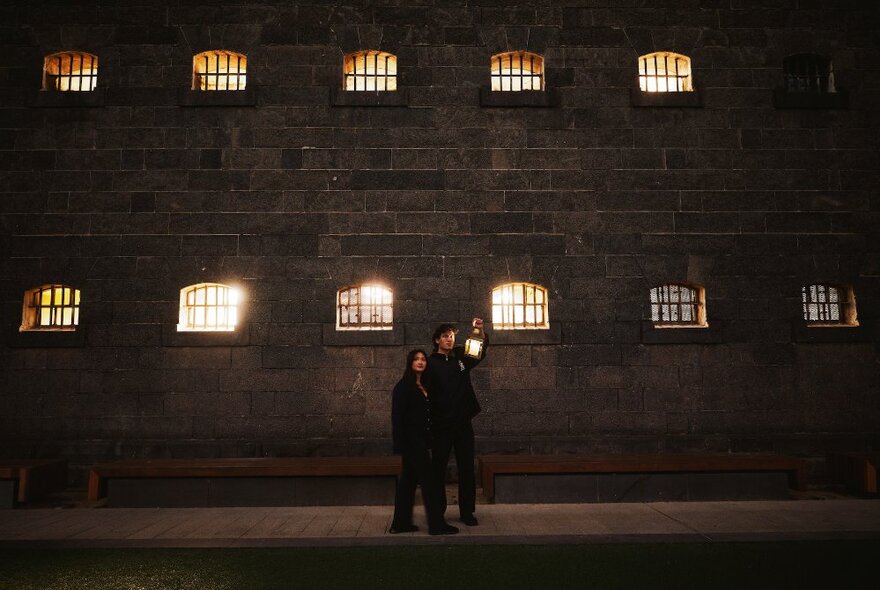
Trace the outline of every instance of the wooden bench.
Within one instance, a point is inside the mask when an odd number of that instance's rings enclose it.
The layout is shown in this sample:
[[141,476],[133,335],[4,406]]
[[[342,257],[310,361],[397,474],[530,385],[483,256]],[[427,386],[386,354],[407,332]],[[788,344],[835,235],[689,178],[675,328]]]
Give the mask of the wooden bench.
[[[479,469],[484,495],[492,501],[496,500],[496,478],[510,476],[510,481],[505,480],[505,496],[498,501],[538,501],[583,502],[711,499],[745,499],[766,494],[770,497],[784,497],[789,487],[799,490],[806,489],[806,461],[797,458],[773,455],[720,455],[652,454],[648,455],[483,455],[479,457]],[[754,474],[778,474],[775,482],[761,480]],[[531,489],[517,491],[523,485]]]
[[12,508],[16,503],[25,503],[31,501],[44,494],[64,490],[67,484],[67,462],[63,460],[51,459],[43,460],[29,460],[5,462],[0,462],[0,479],[3,489],[0,501],[1,507]]
[[829,453],[826,457],[826,462],[829,478],[833,481],[844,484],[849,491],[862,494],[877,494],[878,467],[880,467],[880,452],[839,452],[837,453]]
[[400,458],[395,456],[367,457],[248,458],[206,459],[158,459],[126,460],[97,465],[90,469],[88,499],[94,502],[106,497],[110,506],[145,507],[160,507],[255,505],[279,506],[290,505],[365,505],[393,503],[396,478],[400,470]]

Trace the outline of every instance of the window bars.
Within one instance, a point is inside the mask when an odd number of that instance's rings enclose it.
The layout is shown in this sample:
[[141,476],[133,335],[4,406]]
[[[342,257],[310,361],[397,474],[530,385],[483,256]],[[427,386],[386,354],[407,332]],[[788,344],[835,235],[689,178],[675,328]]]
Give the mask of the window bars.
[[521,51],[498,54],[492,57],[490,64],[491,90],[515,92],[522,91],[544,91],[544,65],[542,57],[533,53]]
[[238,290],[226,285],[214,283],[201,283],[181,289],[178,331],[234,331],[238,318],[238,304],[240,299]]
[[214,91],[242,91],[246,89],[247,56],[241,54],[224,50],[213,50],[197,54],[193,58],[193,90]]
[[657,52],[639,57],[639,87],[642,92],[693,92],[690,57],[670,52]]
[[651,319],[657,325],[668,325],[679,326],[683,325],[706,326],[703,304],[703,289],[677,284],[666,284],[650,289]]
[[43,79],[43,90],[82,92],[93,91],[97,87],[98,57],[88,53],[71,51],[51,54],[44,58]]
[[518,282],[505,284],[494,288],[492,292],[492,319],[494,328],[503,330],[522,329],[549,329],[547,290],[536,284]]
[[368,91],[372,92],[397,91],[397,59],[395,55],[386,52],[370,50],[365,50],[352,53],[345,56],[343,66],[344,77],[343,88],[347,91]]
[[826,324],[857,325],[855,314],[855,309],[852,292],[848,287],[825,284],[814,284],[802,287],[803,319],[810,324]]
[[383,286],[374,284],[365,284],[340,289],[337,294],[337,330],[391,330],[393,326],[393,294],[391,290]]
[[820,93],[835,93],[834,77],[830,60],[818,55],[810,54],[799,54],[786,57],[783,61],[783,66],[785,81],[785,90],[789,92]]
[[46,285],[36,288],[25,293],[21,331],[40,330],[75,330],[78,325],[80,300],[80,290],[71,287],[57,284],[55,285]]

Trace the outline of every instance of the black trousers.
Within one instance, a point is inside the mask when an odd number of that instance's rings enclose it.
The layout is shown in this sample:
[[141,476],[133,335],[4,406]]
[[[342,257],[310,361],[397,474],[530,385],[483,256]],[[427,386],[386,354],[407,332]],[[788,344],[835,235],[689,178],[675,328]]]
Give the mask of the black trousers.
[[427,517],[429,529],[438,529],[445,524],[443,513],[445,509],[441,505],[441,490],[433,474],[433,468],[430,453],[426,450],[413,453],[402,454],[402,468],[398,479],[395,497],[395,503],[392,527],[397,528],[407,527],[413,523],[413,511],[416,487],[421,484],[423,500]]
[[450,456],[453,448],[458,469],[458,501],[460,516],[465,517],[471,516],[475,512],[476,486],[474,470],[474,453],[475,449],[474,432],[470,419],[450,427],[435,428],[433,432],[433,456],[434,476],[440,484],[442,494],[441,498],[444,511],[446,506],[445,481],[446,472]]

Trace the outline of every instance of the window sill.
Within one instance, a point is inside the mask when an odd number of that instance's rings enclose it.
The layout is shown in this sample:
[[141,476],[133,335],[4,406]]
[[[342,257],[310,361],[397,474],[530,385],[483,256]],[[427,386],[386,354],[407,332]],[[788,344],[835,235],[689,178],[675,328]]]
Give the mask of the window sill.
[[843,324],[831,325],[827,324],[821,325],[816,324],[812,325],[804,323],[801,319],[792,323],[792,341],[802,343],[814,342],[819,343],[834,343],[867,342],[871,341],[869,331],[862,326]]
[[395,91],[382,91],[378,92],[362,91],[348,91],[336,88],[332,90],[330,97],[331,106],[344,107],[389,107],[408,106],[408,93],[406,89],[399,88]]
[[253,87],[249,87],[244,90],[238,91],[207,91],[187,89],[180,89],[178,96],[178,102],[180,106],[189,107],[238,106],[236,107],[255,106],[257,102],[257,90]]
[[66,92],[37,90],[30,96],[29,106],[41,108],[82,108],[103,107],[105,104],[105,89],[101,88],[96,88],[95,90],[84,92]]
[[555,93],[550,88],[543,91],[521,91],[517,92],[509,91],[491,91],[487,85],[480,88],[480,106],[493,108],[542,107],[546,108],[555,106],[556,102],[555,97]]
[[698,108],[702,107],[702,101],[700,93],[696,90],[688,92],[646,92],[642,91],[636,86],[631,89],[631,106],[636,107],[675,107]]
[[19,331],[19,327],[15,326],[7,335],[7,345],[12,348],[81,348],[85,346],[85,331],[82,327],[75,330],[43,330]]
[[322,341],[325,346],[399,346],[405,343],[403,326],[396,326],[391,330],[337,330],[335,324],[322,324]]
[[835,92],[789,92],[782,88],[775,88],[773,95],[773,104],[776,109],[844,109],[848,108],[849,98],[848,92],[843,90]]
[[223,346],[247,346],[250,342],[248,326],[239,324],[234,331],[199,332],[195,331],[177,331],[176,325],[163,325],[162,344],[169,347],[200,347]]
[[644,320],[641,324],[641,343],[646,344],[712,344],[721,342],[721,330],[712,325],[691,325],[673,326],[667,325],[657,326],[651,321]]
[[491,324],[487,324],[488,338],[489,346],[498,345],[541,344],[561,344],[561,324],[551,322],[549,329],[527,329],[497,330],[492,328]]

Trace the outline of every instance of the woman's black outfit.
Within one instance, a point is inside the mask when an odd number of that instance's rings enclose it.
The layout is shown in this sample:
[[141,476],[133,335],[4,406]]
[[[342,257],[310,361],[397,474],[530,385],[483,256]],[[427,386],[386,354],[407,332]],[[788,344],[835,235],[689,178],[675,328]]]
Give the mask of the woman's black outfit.
[[440,489],[433,475],[430,452],[431,442],[431,420],[430,405],[427,397],[414,381],[400,380],[393,389],[392,398],[392,428],[394,452],[402,457],[402,468],[397,485],[394,514],[391,527],[393,531],[413,530],[413,507],[416,487],[420,483],[430,532],[438,534],[449,528],[443,517],[443,508],[440,504]]

